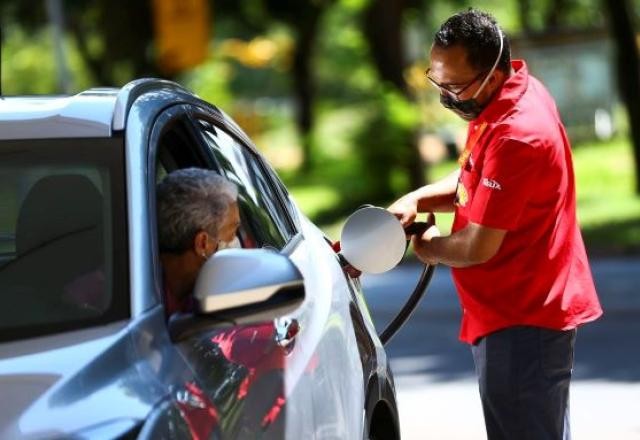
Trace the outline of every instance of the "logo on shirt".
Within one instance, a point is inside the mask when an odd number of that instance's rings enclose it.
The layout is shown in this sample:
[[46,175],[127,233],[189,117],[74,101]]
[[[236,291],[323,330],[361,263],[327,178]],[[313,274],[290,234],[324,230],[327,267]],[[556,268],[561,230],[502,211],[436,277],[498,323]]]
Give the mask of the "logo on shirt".
[[482,184],[487,187],[491,189],[500,190],[502,189],[501,185],[496,181],[492,179],[488,179],[486,177],[482,179]]
[[463,183],[459,182],[457,187],[455,201],[454,200],[455,205],[462,207],[465,207],[467,203],[469,198],[468,193]]

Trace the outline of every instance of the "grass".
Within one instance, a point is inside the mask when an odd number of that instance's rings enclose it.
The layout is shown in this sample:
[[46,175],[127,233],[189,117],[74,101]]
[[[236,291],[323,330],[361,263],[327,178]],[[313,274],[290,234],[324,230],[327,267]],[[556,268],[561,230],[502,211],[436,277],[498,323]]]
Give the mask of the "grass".
[[[617,138],[607,142],[598,142],[575,145],[573,151],[578,200],[578,215],[586,244],[591,254],[602,255],[621,255],[640,252],[640,197],[634,193],[635,179],[631,147],[627,138]],[[355,176],[348,180],[348,159],[342,159],[340,166],[343,172],[332,170],[322,171],[322,165],[314,174],[285,180],[290,182],[291,193],[308,216],[319,221],[321,227],[330,238],[338,240],[346,215],[329,218],[319,215],[340,203]],[[445,162],[432,167],[429,171],[432,180],[442,177],[456,167],[456,162]],[[450,231],[453,216],[449,214],[439,214],[436,222],[443,233]]]
[[574,149],[574,164],[577,182],[578,216],[586,243],[590,251],[597,254],[623,254],[640,252],[640,197],[634,193],[635,178],[631,148],[627,139],[616,139],[606,143],[594,143],[582,145]]

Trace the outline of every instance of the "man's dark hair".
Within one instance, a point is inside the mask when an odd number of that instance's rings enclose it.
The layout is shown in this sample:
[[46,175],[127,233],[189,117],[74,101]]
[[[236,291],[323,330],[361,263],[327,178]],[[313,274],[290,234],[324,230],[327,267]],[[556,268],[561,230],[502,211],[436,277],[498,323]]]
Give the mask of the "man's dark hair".
[[[466,49],[469,63],[472,67],[480,71],[491,69],[500,49],[500,38],[499,27],[494,17],[487,13],[470,7],[467,11],[457,13],[449,18],[440,28],[435,35],[434,45],[443,48],[459,45]],[[509,72],[511,59],[509,39],[500,28],[504,44],[502,54],[497,68],[505,72]]]

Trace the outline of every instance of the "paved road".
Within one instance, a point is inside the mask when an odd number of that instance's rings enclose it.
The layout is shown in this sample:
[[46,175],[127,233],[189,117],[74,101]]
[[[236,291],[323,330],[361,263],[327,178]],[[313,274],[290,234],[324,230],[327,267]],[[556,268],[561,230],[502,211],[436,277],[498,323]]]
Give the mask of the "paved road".
[[[441,439],[482,440],[486,438],[470,349],[457,340],[460,313],[454,288],[447,269],[439,266],[426,296],[408,323],[387,346],[396,380],[403,440]],[[640,257],[629,259],[592,260],[592,268],[605,314],[600,320],[580,328],[577,339],[573,382],[571,392],[571,419],[574,440],[614,439],[619,440],[640,439],[640,286]],[[364,290],[376,325],[381,330],[399,308],[417,280],[421,267],[410,263],[399,267],[388,274],[363,277]]]

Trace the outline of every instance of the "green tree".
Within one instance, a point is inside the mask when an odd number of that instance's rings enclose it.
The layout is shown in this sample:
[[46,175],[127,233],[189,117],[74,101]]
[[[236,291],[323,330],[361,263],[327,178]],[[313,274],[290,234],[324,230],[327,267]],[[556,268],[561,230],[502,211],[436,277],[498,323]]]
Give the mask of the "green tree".
[[[405,51],[406,44],[404,36],[407,10],[419,7],[421,3],[409,0],[398,0],[391,2],[384,0],[371,0],[364,11],[362,21],[363,31],[369,45],[371,58],[381,81],[392,86],[406,99],[410,101],[414,99],[409,90],[405,77],[405,71],[408,66]],[[409,177],[408,188],[417,188],[425,184],[423,164],[416,145],[417,124],[412,127],[403,126],[393,119],[388,118],[394,111],[383,108],[376,112],[370,124],[385,131],[395,132],[386,136],[378,130],[369,130],[370,138],[364,148],[370,149],[375,148],[398,150],[396,155],[381,151],[374,155],[385,156],[386,161],[366,163],[368,167],[373,167],[380,179],[384,176],[390,177],[390,170],[397,166],[404,170]],[[377,101],[383,105],[389,105],[388,98]],[[381,139],[394,140],[394,143],[380,142]],[[418,111],[408,107],[407,111]],[[383,190],[378,187],[377,194]]]
[[[105,86],[122,84],[135,77],[150,76],[160,76],[153,58],[152,42],[153,36],[150,2],[131,2],[124,0],[77,0],[64,3],[65,25],[96,84]],[[19,23],[27,32],[37,32],[48,24],[45,2],[41,0],[5,0],[0,8],[4,20]]]
[[293,82],[292,90],[296,105],[296,123],[302,144],[303,152],[302,171],[309,171],[313,166],[314,149],[313,130],[315,116],[314,111],[314,104],[316,92],[316,81],[313,66],[313,62],[316,49],[317,37],[321,27],[321,19],[326,10],[331,7],[335,0],[314,0],[310,1],[290,0],[256,0],[244,1],[240,4],[235,0],[222,0],[214,2],[219,14],[223,14],[250,28],[254,33],[264,33],[275,22],[283,23],[291,30],[295,38],[295,45],[293,49],[293,60],[291,74]]

